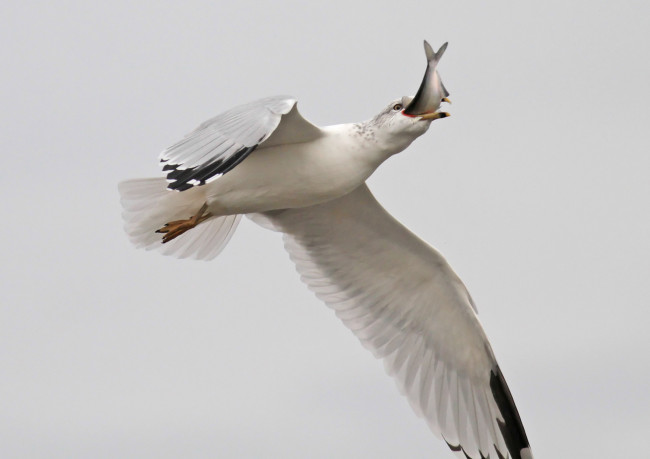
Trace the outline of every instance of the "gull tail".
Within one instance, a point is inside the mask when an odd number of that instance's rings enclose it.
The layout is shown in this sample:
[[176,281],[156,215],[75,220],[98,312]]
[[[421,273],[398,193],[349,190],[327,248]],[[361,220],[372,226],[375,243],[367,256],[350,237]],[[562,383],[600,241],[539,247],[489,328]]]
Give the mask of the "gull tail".
[[131,242],[138,248],[149,250],[157,250],[163,254],[181,258],[191,258],[201,260],[211,260],[221,252],[232,236],[240,220],[241,215],[231,215],[211,217],[178,237],[164,244],[162,242],[162,235],[155,231],[170,221],[186,219],[199,209],[206,200],[206,193],[203,187],[194,187],[182,192],[167,190],[168,181],[164,178],[147,178],[122,181],[118,186],[123,210],[124,228]]

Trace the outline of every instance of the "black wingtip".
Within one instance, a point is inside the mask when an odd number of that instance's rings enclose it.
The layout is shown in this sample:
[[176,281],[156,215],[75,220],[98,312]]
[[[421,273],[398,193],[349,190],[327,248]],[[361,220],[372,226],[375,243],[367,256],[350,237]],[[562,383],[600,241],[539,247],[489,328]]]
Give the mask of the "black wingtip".
[[530,447],[522,422],[511,393],[500,369],[497,364],[495,369],[491,371],[490,382],[490,387],[498,408],[503,418],[503,421],[497,419],[498,425],[507,447],[510,456],[514,459],[522,459],[521,451]]
[[459,443],[459,445],[453,445],[447,441],[445,440],[446,443],[449,448],[454,452],[462,452],[466,459],[472,459],[464,450]]
[[213,162],[187,169],[180,169],[181,164],[164,164],[163,171],[168,172],[166,178],[171,182],[168,186],[168,190],[183,191],[193,187],[195,185],[203,185],[210,179],[218,175],[222,175],[230,171],[247,157],[252,152],[256,149],[257,145],[249,147],[243,147],[230,156],[227,160],[219,159]]

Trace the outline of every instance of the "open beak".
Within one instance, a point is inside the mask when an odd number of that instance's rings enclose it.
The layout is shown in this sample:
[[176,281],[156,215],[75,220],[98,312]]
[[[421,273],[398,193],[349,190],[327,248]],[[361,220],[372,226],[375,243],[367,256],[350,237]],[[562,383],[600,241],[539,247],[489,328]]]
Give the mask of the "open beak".
[[421,115],[418,117],[422,120],[432,120],[449,117],[450,115],[449,113],[445,112],[436,112],[432,113],[428,113]]
[[[436,111],[436,112],[419,115],[419,118],[423,120],[433,120],[437,119],[444,118],[451,116],[449,113]],[[446,97],[445,97],[441,99],[441,102],[447,102],[445,103],[451,104],[452,102]]]
[[438,51],[434,53],[428,42],[424,40],[424,47],[428,63],[426,71],[421,84],[416,95],[402,113],[408,116],[419,117],[423,120],[432,120],[451,116],[447,113],[443,112],[437,112],[442,102],[451,103],[447,97],[449,94],[442,83],[436,68],[447,47],[447,43],[443,44]]

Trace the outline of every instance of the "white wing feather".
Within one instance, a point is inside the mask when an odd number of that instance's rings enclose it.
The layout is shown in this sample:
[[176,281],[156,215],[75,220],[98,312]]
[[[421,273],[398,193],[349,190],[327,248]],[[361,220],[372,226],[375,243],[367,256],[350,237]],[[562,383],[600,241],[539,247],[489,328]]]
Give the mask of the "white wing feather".
[[442,437],[460,457],[479,458],[532,458],[524,430],[509,392],[484,332],[478,320],[468,291],[441,255],[399,223],[379,205],[366,186],[362,185],[347,196],[316,206],[250,215],[256,222],[284,233],[285,245],[303,280],[337,315],[343,322],[376,357],[383,359],[387,372],[394,376],[400,389],[418,414],[425,417],[433,432]]
[[298,112],[296,99],[290,96],[275,96],[255,101],[229,110],[203,123],[183,139],[162,152],[160,156],[161,163],[169,181],[169,188],[180,191],[188,189],[195,185],[202,185],[228,172],[243,160],[256,149],[280,143],[296,143],[314,139],[321,135],[320,129],[304,119]]

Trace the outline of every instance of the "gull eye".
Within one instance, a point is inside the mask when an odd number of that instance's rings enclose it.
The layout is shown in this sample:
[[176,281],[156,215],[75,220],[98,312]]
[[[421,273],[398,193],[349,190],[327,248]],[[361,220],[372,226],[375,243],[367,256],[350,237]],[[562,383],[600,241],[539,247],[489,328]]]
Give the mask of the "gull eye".
[[397,111],[402,110],[403,106],[402,104],[397,104],[393,106],[393,110]]

